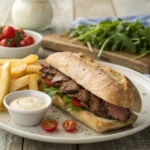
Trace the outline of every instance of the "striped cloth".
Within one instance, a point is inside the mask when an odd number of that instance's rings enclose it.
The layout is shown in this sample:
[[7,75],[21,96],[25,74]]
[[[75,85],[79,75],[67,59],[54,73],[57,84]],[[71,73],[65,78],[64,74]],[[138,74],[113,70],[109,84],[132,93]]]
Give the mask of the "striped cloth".
[[72,27],[73,28],[77,27],[77,26],[82,24],[87,25],[93,25],[98,23],[101,22],[108,20],[112,20],[113,21],[119,19],[119,18],[129,22],[133,22],[137,20],[138,20],[144,24],[146,26],[150,26],[150,15],[137,15],[139,16],[135,16],[119,17],[109,17],[93,18],[79,18],[74,21],[73,20]]
[[[93,25],[98,23],[101,22],[108,20],[110,20],[114,21],[120,18],[121,19],[122,19],[129,22],[133,22],[137,20],[138,20],[144,24],[145,26],[149,26],[150,28],[150,15],[137,15],[135,16],[118,17],[109,17],[93,18],[79,18],[74,21],[73,20],[72,27],[73,28],[75,28],[79,25]],[[145,74],[146,76],[150,78],[150,74]]]

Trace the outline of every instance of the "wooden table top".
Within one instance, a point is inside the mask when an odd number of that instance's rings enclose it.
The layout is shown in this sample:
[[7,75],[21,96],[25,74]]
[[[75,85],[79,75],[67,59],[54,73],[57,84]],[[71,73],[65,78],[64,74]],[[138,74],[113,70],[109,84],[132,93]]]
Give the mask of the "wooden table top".
[[[135,15],[143,13],[150,13],[150,1],[146,0],[108,0],[55,0],[51,0],[53,7],[54,13],[54,17],[51,29],[48,30],[41,33],[42,35],[46,35],[51,33],[62,32],[67,31],[70,27],[73,20],[78,17],[90,17],[113,16],[120,16]],[[37,141],[31,140],[17,136],[0,129],[0,150],[59,150],[57,149],[66,150],[109,150],[150,150],[150,127],[134,135],[123,138],[116,140],[105,142],[99,143],[74,145],[66,144],[58,144],[48,143]],[[12,0],[1,0],[0,9],[0,23],[4,17],[5,13],[8,8],[8,4],[11,4]],[[52,51],[41,48],[38,54],[42,59],[47,57]]]

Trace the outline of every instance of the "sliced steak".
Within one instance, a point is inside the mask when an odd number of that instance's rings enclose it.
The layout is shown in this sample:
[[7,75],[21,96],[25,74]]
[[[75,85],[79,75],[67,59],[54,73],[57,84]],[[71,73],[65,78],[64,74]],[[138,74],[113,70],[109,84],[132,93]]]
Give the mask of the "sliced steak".
[[63,82],[55,82],[54,85],[56,87],[60,88],[60,87],[62,83]]
[[90,107],[88,103],[86,102],[81,101],[80,103],[82,106],[88,110],[90,110]]
[[56,75],[59,71],[51,66],[50,66],[48,70],[47,68],[47,72],[52,75]]
[[120,120],[121,121],[125,122],[129,119],[130,113],[128,109],[114,105],[107,102],[105,103],[105,107],[106,107],[108,111],[108,115],[113,118],[116,119]]
[[77,97],[78,95],[78,99],[80,99],[82,101],[87,102],[90,98],[90,92],[89,92],[85,89],[81,89],[78,94]]
[[72,98],[77,98],[78,97],[78,93],[72,94],[68,94],[67,92],[67,96],[71,97]]
[[100,117],[107,118],[105,119],[110,119],[110,116],[108,116],[107,112],[101,111],[97,111],[99,112],[94,112],[94,114]]
[[71,79],[62,73],[60,72],[56,72],[58,73],[53,77],[51,82],[54,82],[67,81]]
[[46,78],[50,80],[52,80],[53,76],[51,75],[47,75],[47,77]]
[[80,87],[75,81],[71,80],[68,81],[64,82],[63,82],[60,88],[61,91],[65,93],[70,94],[78,93],[80,89]]
[[101,99],[96,96],[92,94],[91,95],[89,102],[90,107],[92,112],[97,112],[101,110],[102,106]]

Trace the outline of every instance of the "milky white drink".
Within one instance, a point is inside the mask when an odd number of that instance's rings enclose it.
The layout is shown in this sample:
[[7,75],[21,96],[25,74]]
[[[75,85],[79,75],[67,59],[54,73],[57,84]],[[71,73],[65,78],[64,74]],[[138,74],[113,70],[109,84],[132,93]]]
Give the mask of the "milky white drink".
[[51,4],[49,0],[16,0],[13,5],[12,10],[12,18],[13,24],[19,27],[26,29],[38,30],[39,31],[47,29],[50,25],[52,20],[53,13],[52,12],[52,8]]

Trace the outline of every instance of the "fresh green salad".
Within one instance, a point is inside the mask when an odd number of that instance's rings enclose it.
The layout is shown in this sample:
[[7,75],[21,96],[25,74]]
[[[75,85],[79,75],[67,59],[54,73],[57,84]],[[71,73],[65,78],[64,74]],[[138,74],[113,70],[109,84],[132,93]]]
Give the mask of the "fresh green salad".
[[79,40],[89,47],[89,48],[92,52],[92,47],[99,49],[98,57],[100,57],[103,50],[112,51],[116,51],[133,53],[139,55],[135,58],[139,58],[144,56],[150,53],[150,27],[146,27],[139,21],[138,20],[134,22],[124,22],[124,21],[120,19],[116,21],[108,21],[102,22],[96,25],[87,26],[85,25],[81,25],[76,28],[69,31],[69,37],[76,37],[70,41],[73,42],[77,40]]

